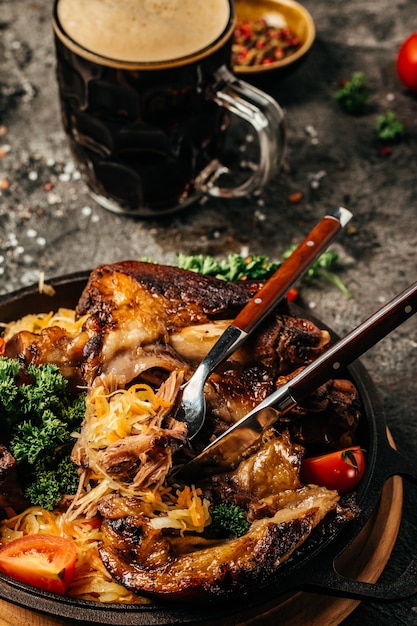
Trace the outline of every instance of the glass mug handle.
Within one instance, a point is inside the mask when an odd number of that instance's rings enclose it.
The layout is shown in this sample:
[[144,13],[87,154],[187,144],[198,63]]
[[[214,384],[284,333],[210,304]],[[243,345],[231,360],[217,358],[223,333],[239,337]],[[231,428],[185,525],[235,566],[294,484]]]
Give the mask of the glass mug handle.
[[272,97],[255,87],[238,79],[223,66],[215,75],[215,82],[211,96],[215,103],[249,123],[255,131],[259,147],[259,163],[257,169],[240,185],[233,187],[224,187],[216,185],[222,175],[231,173],[229,169],[215,159],[201,172],[196,181],[197,186],[203,193],[222,198],[230,198],[246,196],[259,191],[272,177],[278,170],[284,158],[286,146],[286,132],[283,111]]

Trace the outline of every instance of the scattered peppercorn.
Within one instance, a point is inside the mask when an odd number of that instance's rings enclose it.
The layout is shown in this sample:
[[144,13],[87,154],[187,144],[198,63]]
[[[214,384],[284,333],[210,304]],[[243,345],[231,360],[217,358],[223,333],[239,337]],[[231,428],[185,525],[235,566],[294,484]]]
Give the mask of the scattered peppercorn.
[[293,204],[296,204],[300,202],[303,198],[303,196],[302,192],[292,192],[288,197],[288,201]]
[[234,34],[234,42],[232,48],[232,66],[247,66],[268,65],[278,61],[294,53],[302,45],[299,38],[289,27],[281,28],[268,24],[265,18],[259,18],[252,21],[238,20],[236,26]]
[[392,147],[388,146],[382,146],[379,151],[380,155],[383,157],[387,157],[391,156],[392,152],[393,152]]

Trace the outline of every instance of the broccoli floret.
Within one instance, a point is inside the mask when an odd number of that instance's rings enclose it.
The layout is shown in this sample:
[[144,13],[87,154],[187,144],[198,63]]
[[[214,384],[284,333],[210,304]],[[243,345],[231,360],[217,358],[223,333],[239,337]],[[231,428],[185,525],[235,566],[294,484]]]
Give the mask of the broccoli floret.
[[58,502],[62,494],[74,494],[78,485],[77,467],[70,461],[70,454],[75,441],[71,433],[80,430],[85,411],[85,394],[75,395],[68,391],[68,382],[56,366],[50,364],[38,366],[30,365],[23,376],[19,364],[12,359],[0,357],[0,425],[2,432],[7,438],[12,452],[19,464],[19,471],[25,491],[32,504],[38,504],[50,509]]
[[245,511],[237,505],[223,502],[213,507],[211,513],[212,523],[209,527],[210,532],[214,534],[227,535],[232,535],[236,537],[239,537],[245,534],[248,530],[250,526],[250,522],[246,518]]

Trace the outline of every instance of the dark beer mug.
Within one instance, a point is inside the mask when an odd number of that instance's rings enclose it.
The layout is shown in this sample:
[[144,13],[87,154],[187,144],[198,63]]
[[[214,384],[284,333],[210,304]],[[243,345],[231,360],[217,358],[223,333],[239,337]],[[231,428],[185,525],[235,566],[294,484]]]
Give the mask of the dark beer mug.
[[[285,151],[285,127],[282,111],[274,99],[258,89],[236,78],[231,71],[231,49],[235,22],[233,0],[137,0],[55,0],[53,18],[57,59],[57,74],[63,122],[73,157],[93,197],[100,205],[113,212],[144,217],[156,217],[176,212],[206,195],[227,198],[243,197],[260,191],[278,169]],[[225,166],[224,144],[233,114],[252,127],[258,142],[258,162],[245,180]]]

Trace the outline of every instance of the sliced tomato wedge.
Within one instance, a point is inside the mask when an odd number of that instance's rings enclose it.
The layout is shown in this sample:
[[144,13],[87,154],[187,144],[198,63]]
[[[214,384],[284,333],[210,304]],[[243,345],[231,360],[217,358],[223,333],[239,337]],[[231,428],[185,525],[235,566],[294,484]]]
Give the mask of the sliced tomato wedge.
[[351,491],[358,485],[363,476],[365,468],[365,460],[363,450],[357,445],[352,447],[319,456],[307,458],[302,461],[300,477],[304,484],[314,484],[336,490],[341,494]]
[[26,536],[13,540],[0,548],[0,571],[15,579],[41,589],[60,594],[64,594],[74,575],[76,556],[76,546],[74,542],[68,539],[58,536],[46,534],[35,534]]

